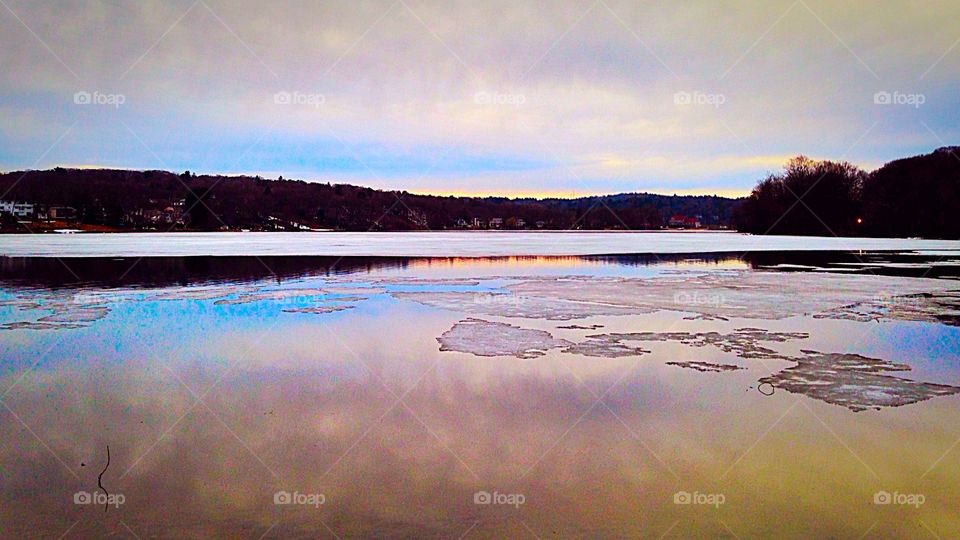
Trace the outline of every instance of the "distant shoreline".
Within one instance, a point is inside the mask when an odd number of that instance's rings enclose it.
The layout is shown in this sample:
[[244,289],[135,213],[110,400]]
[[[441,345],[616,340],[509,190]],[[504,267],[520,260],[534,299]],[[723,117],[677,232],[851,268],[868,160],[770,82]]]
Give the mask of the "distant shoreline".
[[154,170],[75,169],[59,168],[0,174],[0,231],[40,232],[50,230],[79,229],[96,232],[189,230],[194,231],[308,231],[327,230],[362,231],[457,230],[634,230],[730,228],[734,209],[739,200],[716,196],[664,195],[645,193],[627,193],[571,199],[553,198],[539,199],[421,195],[400,191],[387,191],[341,183],[306,182],[279,177],[203,175]]

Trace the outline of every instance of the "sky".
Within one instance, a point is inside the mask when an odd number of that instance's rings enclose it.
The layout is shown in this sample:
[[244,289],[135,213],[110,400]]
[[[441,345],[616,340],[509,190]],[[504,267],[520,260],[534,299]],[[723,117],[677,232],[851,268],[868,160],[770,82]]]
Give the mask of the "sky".
[[356,184],[421,193],[566,197],[625,192],[742,195],[794,155],[850,161],[869,170],[892,160],[960,142],[960,2],[953,0],[900,1],[776,0],[762,1],[512,0],[258,1],[242,0],[84,1],[0,0],[0,170],[42,169],[58,166],[172,170],[211,174],[245,174]]

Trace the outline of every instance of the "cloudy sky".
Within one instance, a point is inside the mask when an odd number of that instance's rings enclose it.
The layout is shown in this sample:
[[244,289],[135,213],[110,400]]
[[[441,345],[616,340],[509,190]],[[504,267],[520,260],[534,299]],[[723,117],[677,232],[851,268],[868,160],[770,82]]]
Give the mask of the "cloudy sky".
[[955,0],[896,1],[776,0],[755,1],[495,0],[279,1],[230,0],[94,1],[0,0],[0,170],[86,166],[259,175],[352,183],[417,192],[565,196],[632,191],[740,194],[795,154],[852,161],[867,168],[960,141],[960,3]]

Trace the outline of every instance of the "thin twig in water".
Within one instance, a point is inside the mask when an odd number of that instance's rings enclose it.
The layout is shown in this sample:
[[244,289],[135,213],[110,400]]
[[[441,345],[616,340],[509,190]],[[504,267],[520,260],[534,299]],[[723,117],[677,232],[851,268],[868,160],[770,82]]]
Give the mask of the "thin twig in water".
[[100,489],[104,492],[106,501],[105,504],[105,512],[109,509],[109,494],[105,488],[102,484],[102,478],[104,474],[108,468],[110,463],[110,454],[109,445],[106,446],[107,452],[107,461],[105,467],[102,472],[98,476],[98,485]]

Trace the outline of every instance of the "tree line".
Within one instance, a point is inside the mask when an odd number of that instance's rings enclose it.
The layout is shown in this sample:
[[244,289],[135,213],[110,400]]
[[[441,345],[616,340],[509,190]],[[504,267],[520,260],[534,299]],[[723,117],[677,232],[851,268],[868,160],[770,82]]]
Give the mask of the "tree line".
[[143,229],[142,216],[173,207],[184,216],[181,224],[148,225],[154,230],[208,230],[231,229],[270,230],[327,229],[356,231],[381,230],[435,230],[472,228],[477,221],[483,229],[495,218],[501,228],[564,230],[573,229],[660,229],[675,214],[698,216],[704,225],[729,226],[737,200],[712,196],[676,196],[640,193],[566,199],[434,196],[372,189],[360,186],[244,176],[199,175],[189,172],[54,168],[50,170],[13,172],[0,175],[0,191],[4,199],[76,208],[78,222],[121,230]]
[[820,161],[800,156],[789,161],[782,172],[771,175],[759,182],[750,195],[734,208],[733,223],[738,230],[755,234],[791,235],[960,238],[960,147],[943,147],[929,154],[897,160],[869,173],[847,162]]

